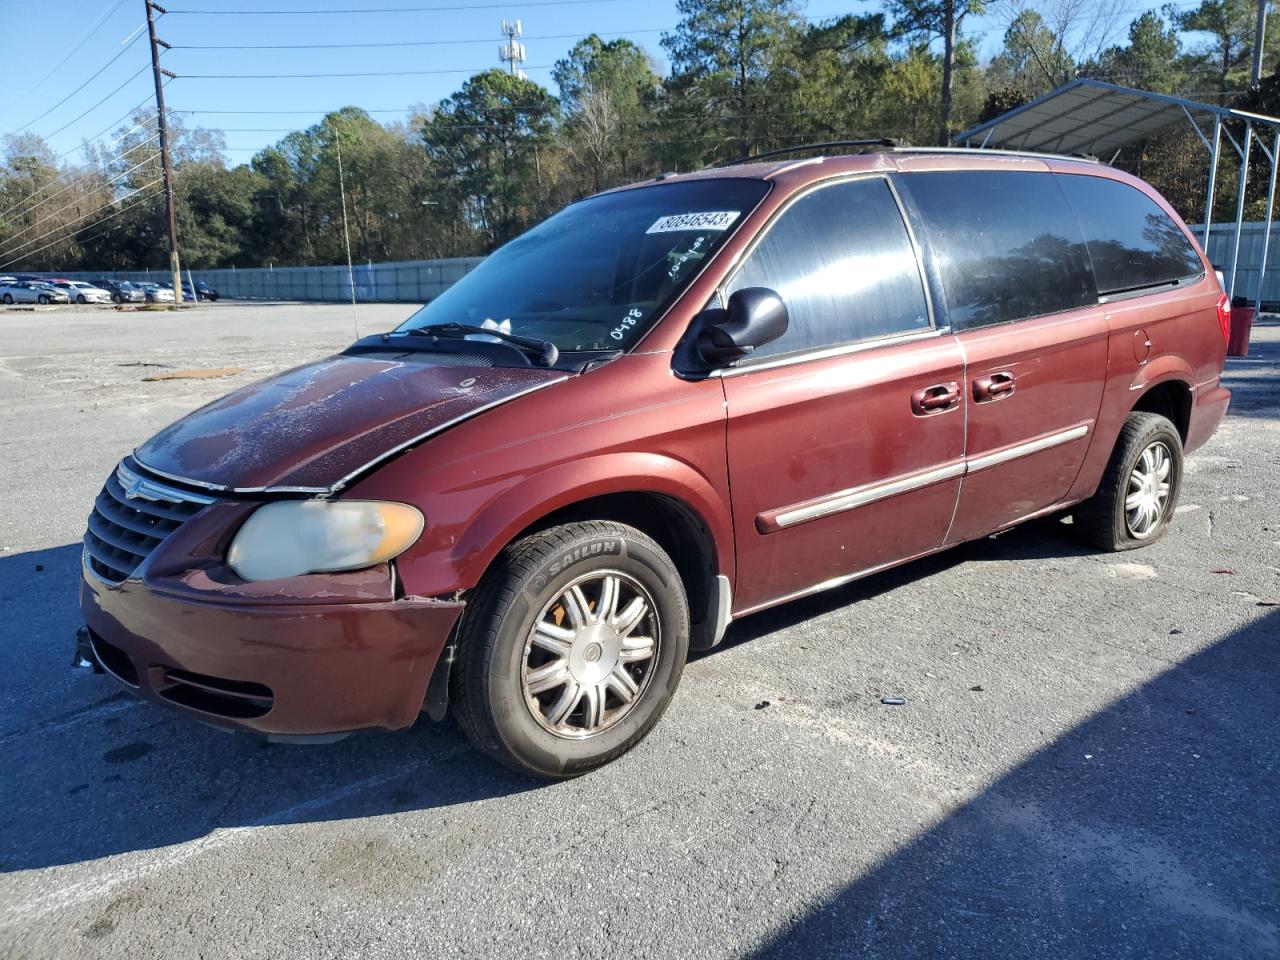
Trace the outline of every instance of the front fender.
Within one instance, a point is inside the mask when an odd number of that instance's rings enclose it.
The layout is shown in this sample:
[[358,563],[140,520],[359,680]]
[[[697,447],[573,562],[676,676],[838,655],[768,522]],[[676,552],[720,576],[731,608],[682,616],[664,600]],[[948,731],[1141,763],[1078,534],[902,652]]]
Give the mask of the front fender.
[[550,466],[532,476],[515,478],[501,487],[489,487],[486,501],[460,529],[458,535],[437,540],[429,550],[400,558],[398,565],[407,593],[438,597],[475,587],[498,553],[521,532],[549,514],[591,498],[620,493],[648,493],[666,496],[679,502],[701,519],[712,535],[718,572],[733,580],[732,526],[729,505],[705,476],[685,462],[656,453],[608,453]]

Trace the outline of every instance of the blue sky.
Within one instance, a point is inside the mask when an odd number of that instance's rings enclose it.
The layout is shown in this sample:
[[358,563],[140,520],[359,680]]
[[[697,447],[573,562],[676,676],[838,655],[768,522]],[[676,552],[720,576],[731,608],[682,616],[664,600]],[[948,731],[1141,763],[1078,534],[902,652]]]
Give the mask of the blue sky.
[[[501,19],[522,19],[529,78],[550,86],[550,66],[587,33],[629,37],[644,47],[665,68],[659,36],[678,22],[675,0],[594,0],[564,4],[447,0],[157,0],[171,12],[159,19],[158,34],[174,46],[161,63],[180,76],[165,88],[168,109],[193,112],[184,118],[188,124],[224,129],[230,163],[246,162],[254,151],[346,104],[364,107],[382,123],[403,118],[412,105],[433,103],[453,92],[470,74],[497,64]],[[13,132],[59,102],[116,55],[144,24],[144,0],[0,0],[6,50],[0,61],[0,133]],[[56,152],[73,151],[84,137],[93,137],[153,92],[149,69],[128,79],[150,61],[145,35],[67,102],[30,125],[28,129],[46,136]],[[194,50],[195,45],[382,42],[450,41],[433,45],[345,50]],[[338,79],[200,79],[199,75],[359,72],[440,71],[416,76],[358,77]],[[810,0],[801,7],[813,21],[879,9],[880,3]],[[262,15],[217,15],[195,11],[257,9],[277,10],[360,9],[361,13]],[[970,31],[986,51],[999,46],[1001,25],[990,16],[974,22]],[[373,8],[461,6],[433,12],[371,13]],[[1125,23],[1151,5],[1135,0],[1121,14]],[[298,111],[287,115],[255,114],[251,111]],[[84,46],[59,64],[87,36]]]

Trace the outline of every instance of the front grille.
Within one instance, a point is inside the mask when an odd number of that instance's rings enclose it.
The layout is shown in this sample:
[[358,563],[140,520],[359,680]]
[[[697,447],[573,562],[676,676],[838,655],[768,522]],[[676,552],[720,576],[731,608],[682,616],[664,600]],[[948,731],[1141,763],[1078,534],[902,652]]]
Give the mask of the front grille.
[[215,500],[211,497],[171,487],[149,479],[122,463],[107,481],[90,514],[84,544],[87,563],[95,574],[108,582],[119,583],[129,578],[158,545],[189,518]]

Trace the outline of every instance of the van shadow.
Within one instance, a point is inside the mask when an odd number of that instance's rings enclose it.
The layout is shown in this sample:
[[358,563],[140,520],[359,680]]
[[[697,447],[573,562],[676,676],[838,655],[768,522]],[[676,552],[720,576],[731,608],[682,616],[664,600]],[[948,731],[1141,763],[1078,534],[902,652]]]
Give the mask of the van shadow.
[[961,544],[943,551],[808,597],[788,602],[734,622],[729,628],[722,643],[712,650],[691,657],[706,656],[799,624],[818,616],[864,601],[942,572],[964,562],[981,562],[1037,560],[1086,556],[1097,552],[1072,539],[1069,528],[1057,517],[1046,517],[1025,522],[1000,534]]
[[220,828],[366,817],[446,806],[513,794],[543,786],[502,769],[473,750],[453,723],[435,724],[424,717],[409,732],[364,732],[327,746],[272,744],[251,735],[231,735],[138,700],[108,677],[71,669],[72,638],[79,619],[76,603],[80,547],[76,544],[0,558],[0,656],[12,695],[0,700],[0,855],[0,872],[46,867],[191,841]]
[[1043,748],[876,866],[822,899],[753,954],[755,958],[898,957],[1274,957],[1280,954],[1280,839],[1273,827],[1280,819],[1276,772],[1280,757],[1280,613],[1276,610],[1235,631],[1119,698]]

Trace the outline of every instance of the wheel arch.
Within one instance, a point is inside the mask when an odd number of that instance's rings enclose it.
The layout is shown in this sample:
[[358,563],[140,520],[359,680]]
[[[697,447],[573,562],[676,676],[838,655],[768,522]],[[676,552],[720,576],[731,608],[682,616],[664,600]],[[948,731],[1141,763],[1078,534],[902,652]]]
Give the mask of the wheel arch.
[[1131,407],[1130,412],[1149,412],[1164,416],[1174,424],[1184,445],[1187,441],[1193,402],[1193,390],[1188,382],[1176,376],[1170,376],[1158,382],[1148,386]]
[[[466,536],[458,545],[461,556],[469,556],[472,562],[458,571],[472,587],[478,584],[507,547],[525,537],[557,525],[578,520],[612,520],[632,526],[653,538],[672,559],[685,587],[691,619],[690,649],[706,649],[718,643],[729,615],[729,597],[720,593],[717,577],[733,580],[733,558],[732,528],[725,503],[723,515],[717,515],[714,504],[693,491],[668,488],[654,476],[616,475],[611,489],[598,489],[596,484],[541,501],[507,523],[503,533],[490,539],[481,555],[468,551]],[[452,651],[460,635],[461,619],[450,639],[446,655],[441,657],[431,679],[422,709],[435,720],[443,719],[448,706],[451,667],[455,658]],[[492,528],[492,523],[476,522],[468,533]]]

